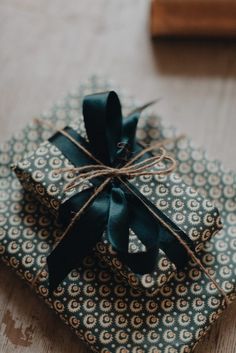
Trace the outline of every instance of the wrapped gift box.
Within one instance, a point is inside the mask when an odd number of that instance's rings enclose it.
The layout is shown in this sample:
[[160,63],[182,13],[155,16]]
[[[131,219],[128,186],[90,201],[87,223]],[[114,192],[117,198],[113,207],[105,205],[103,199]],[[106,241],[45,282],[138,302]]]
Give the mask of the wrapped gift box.
[[[174,230],[180,234],[187,235],[186,241],[192,240],[195,251],[199,252],[203,247],[205,242],[222,227],[218,210],[207,198],[201,196],[191,187],[185,184],[177,174],[172,172],[171,174],[161,175],[144,175],[129,179],[126,183],[136,188],[148,203],[155,207],[155,212],[159,213],[173,224]],[[40,144],[38,148],[28,154],[14,166],[14,171],[24,187],[29,193],[33,193],[43,205],[59,218],[61,208],[67,201],[85,190],[94,187],[90,181],[83,181],[77,186],[68,191],[64,188],[75,179],[71,168],[75,167],[74,158],[70,159],[68,148],[60,148],[62,136],[60,134],[60,145],[58,141],[58,132],[48,140]],[[99,257],[122,275],[134,288],[147,289],[154,292],[170,279],[174,274],[176,269],[173,263],[165,255],[161,250],[152,273],[141,275],[135,273],[122,261],[112,247],[105,232],[102,240],[97,243],[96,250]],[[73,124],[73,128],[63,129],[74,138],[81,136],[88,139],[81,114]],[[147,250],[130,227],[129,244],[129,253]],[[163,242],[168,236],[168,230],[163,227],[159,231],[163,233],[160,242],[160,248],[165,251],[168,257],[167,248],[172,246],[170,241]],[[184,251],[182,245],[178,243],[175,252]],[[64,173],[57,173],[58,169],[68,170]],[[185,253],[179,253],[178,257],[184,257]],[[85,234],[78,234],[82,238]],[[177,255],[172,255],[174,260]],[[158,168],[164,168],[161,164]],[[66,143],[67,137],[64,137]]]
[[[86,342],[95,351],[105,353],[113,352],[118,353],[130,352],[135,353],[184,353],[192,351],[198,341],[203,337],[225,308],[222,295],[195,264],[189,263],[187,271],[176,274],[158,293],[146,291],[142,293],[123,283],[122,277],[111,272],[109,267],[92,257],[86,258],[82,267],[72,271],[54,293],[49,294],[46,268],[37,281],[33,281],[45,262],[45,257],[51,252],[54,242],[59,238],[62,231],[45,208],[35,201],[31,193],[25,192],[10,168],[10,164],[15,163],[21,159],[26,152],[36,149],[37,144],[50,137],[50,132],[43,126],[31,124],[1,147],[0,182],[0,250],[2,260],[24,279],[76,334]],[[231,301],[236,298],[235,279],[236,250],[235,201],[235,175],[225,170],[219,162],[210,160],[203,151],[192,146],[188,139],[167,146],[179,162],[177,171],[184,181],[198,190],[200,194],[213,200],[220,210],[224,226],[222,231],[206,243],[200,257],[202,262],[212,273]],[[57,125],[66,120],[68,124],[78,115],[79,109],[77,103],[85,94],[109,89],[109,85],[106,81],[93,79],[68,96],[45,117]],[[140,135],[146,143],[158,139],[174,136],[174,130],[165,126],[159,118],[150,116],[140,126]],[[128,109],[133,101],[128,99],[126,105]]]

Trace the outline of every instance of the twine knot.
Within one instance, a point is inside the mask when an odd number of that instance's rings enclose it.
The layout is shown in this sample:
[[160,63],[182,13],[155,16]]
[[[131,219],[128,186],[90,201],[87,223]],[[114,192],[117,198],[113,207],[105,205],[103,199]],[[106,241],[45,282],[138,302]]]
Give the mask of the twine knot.
[[139,162],[135,162],[140,158],[147,152],[156,148],[158,146],[154,145],[146,148],[139,153],[127,163],[121,167],[112,167],[102,164],[95,164],[87,165],[80,167],[74,167],[60,168],[55,170],[54,173],[59,174],[68,172],[72,172],[75,176],[72,181],[66,184],[64,191],[69,191],[73,188],[77,187],[82,183],[98,177],[106,177],[110,179],[117,177],[124,177],[130,179],[144,175],[166,175],[171,173],[175,170],[176,166],[176,161],[163,147],[159,147],[160,153],[154,156],[146,158]]

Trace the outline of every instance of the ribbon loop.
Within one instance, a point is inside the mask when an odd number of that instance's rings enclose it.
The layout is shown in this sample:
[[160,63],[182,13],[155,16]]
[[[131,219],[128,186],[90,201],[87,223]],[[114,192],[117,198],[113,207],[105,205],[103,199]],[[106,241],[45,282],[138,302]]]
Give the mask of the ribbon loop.
[[113,163],[116,156],[117,148],[117,144],[121,141],[122,131],[122,117],[120,101],[116,93],[112,91],[110,92],[101,93],[85,96],[83,104],[83,111],[85,126],[91,150],[95,157],[96,157],[106,165],[110,165]]
[[[49,281],[50,289],[54,290],[71,270],[81,265],[83,260],[92,250],[101,237],[105,229],[107,221],[109,202],[109,198],[108,193],[104,192],[99,194],[94,201],[74,224],[71,231],[62,238],[52,252],[47,258],[47,262],[49,271]],[[68,218],[68,213],[76,213],[79,207],[81,207],[91,195],[91,191],[90,189],[76,195],[70,202],[70,208],[66,207],[69,205],[62,205],[61,214],[63,217],[64,223]]]

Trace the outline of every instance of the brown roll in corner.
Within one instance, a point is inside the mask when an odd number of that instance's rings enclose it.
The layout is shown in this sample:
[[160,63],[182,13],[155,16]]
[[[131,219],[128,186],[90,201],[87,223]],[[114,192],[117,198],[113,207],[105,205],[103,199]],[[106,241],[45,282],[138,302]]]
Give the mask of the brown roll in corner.
[[152,0],[151,7],[151,33],[152,37],[163,37],[167,36],[184,37],[236,37],[236,0]]

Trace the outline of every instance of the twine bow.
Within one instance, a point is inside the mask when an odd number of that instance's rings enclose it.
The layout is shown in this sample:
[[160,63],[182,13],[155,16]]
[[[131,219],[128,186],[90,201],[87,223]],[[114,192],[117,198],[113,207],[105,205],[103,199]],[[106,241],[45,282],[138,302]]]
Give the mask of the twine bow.
[[[160,153],[152,157],[147,158],[140,162],[135,162],[140,158],[146,153],[156,149],[160,145],[159,143],[152,146],[146,148],[139,153],[132,159],[122,167],[116,168],[111,167],[101,164],[94,164],[88,165],[81,167],[75,167],[59,168],[54,171],[55,174],[59,174],[63,173],[72,172],[75,176],[72,181],[65,185],[64,191],[68,191],[78,186],[82,183],[98,177],[108,177],[106,178],[124,177],[130,179],[144,175],[146,176],[151,175],[167,175],[174,171],[176,167],[176,160],[162,147],[160,147]],[[165,164],[160,168],[160,163]]]

